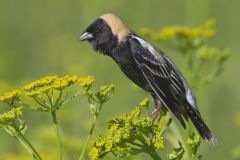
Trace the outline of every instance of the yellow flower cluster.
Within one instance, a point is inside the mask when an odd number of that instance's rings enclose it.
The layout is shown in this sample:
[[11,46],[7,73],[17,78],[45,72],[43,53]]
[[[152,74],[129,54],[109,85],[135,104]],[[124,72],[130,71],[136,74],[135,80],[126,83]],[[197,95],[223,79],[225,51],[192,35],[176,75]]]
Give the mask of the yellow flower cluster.
[[172,153],[168,155],[168,157],[170,160],[174,160],[178,158],[178,155],[176,151],[173,151]]
[[222,63],[227,60],[226,59],[230,57],[231,53],[228,49],[221,50],[216,48],[202,47],[199,49],[198,49],[196,53],[201,60],[203,61],[207,61],[215,59],[217,59],[217,62],[220,63]]
[[95,160],[99,159],[100,151],[100,150],[96,148],[92,148],[90,152],[89,153],[89,157],[91,160]]
[[172,153],[168,154],[168,156],[169,160],[181,160],[183,156],[185,151],[181,143],[179,141],[179,147],[175,148]]
[[51,89],[62,90],[67,87],[76,83],[79,83],[81,87],[82,86],[87,87],[91,86],[94,81],[94,79],[92,76],[88,76],[79,78],[76,76],[70,76],[68,75],[63,77],[53,76],[48,76],[46,77],[26,85],[22,88],[28,93],[25,94],[31,97],[34,97],[44,93],[48,93]]
[[176,26],[171,26],[173,27],[167,27],[163,28],[159,34],[156,37],[157,40],[165,40],[177,37],[195,38],[201,37],[206,38],[210,38],[214,36],[215,34],[215,30],[210,28],[205,28],[199,27],[193,28]]
[[[90,159],[94,160],[104,156],[108,153],[114,151],[115,153],[119,153],[119,155],[126,155],[132,152],[131,148],[137,147],[141,147],[140,150],[146,150],[153,149],[151,150],[159,149],[164,147],[164,142],[161,133],[162,128],[160,128],[157,122],[155,123],[152,122],[152,118],[146,115],[140,118],[141,110],[142,106],[137,106],[132,110],[130,114],[128,114],[123,117],[112,120],[108,123],[108,132],[106,137],[101,136],[95,141],[92,149],[90,150],[89,155]],[[145,99],[141,102],[143,106],[147,106],[149,100]],[[144,140],[143,142],[139,142],[139,139]],[[139,144],[136,147],[135,144]]]
[[226,61],[231,55],[231,53],[229,49],[225,49],[221,51],[220,52],[220,53],[218,57],[217,58],[217,62],[220,64]]
[[127,116],[127,120],[130,121],[134,120],[132,119],[139,116],[141,112],[141,108],[138,106],[137,106],[131,111],[130,116]]
[[64,77],[58,77],[53,83],[52,87],[56,89],[61,90],[68,86],[69,86],[79,81],[77,80],[80,79],[76,76],[70,76],[68,75]]
[[95,78],[92,76],[85,76],[87,77],[83,77],[79,78],[78,83],[79,81],[80,86],[87,87],[93,86],[91,85],[95,82]]
[[110,94],[114,92],[114,87],[111,83],[110,85],[105,85],[101,87],[100,88],[99,92],[96,93],[96,97],[97,97],[99,101],[104,102],[108,101]]
[[10,123],[14,122],[14,120],[20,116],[22,116],[22,113],[23,107],[16,107],[18,108],[14,108],[11,110],[2,114],[0,114],[0,124],[6,125],[7,124],[12,124]]
[[201,26],[192,28],[191,28],[184,26],[169,26],[162,29],[159,33],[155,33],[155,32],[148,29],[143,29],[142,31],[145,36],[151,37],[157,40],[166,40],[176,38],[176,37],[191,38],[195,39],[196,38],[211,38],[215,35],[215,31],[216,32],[214,28],[215,24],[215,20],[211,19]]
[[149,99],[147,97],[140,102],[140,106],[144,107],[148,107],[149,105]]
[[161,135],[157,134],[157,136],[156,134],[152,141],[153,144],[156,149],[164,148],[164,146],[163,137]]
[[18,99],[19,98],[21,93],[20,90],[13,90],[13,91],[5,93],[4,95],[0,96],[0,102],[6,102],[6,103],[11,101],[14,100]]
[[201,143],[201,138],[198,134],[196,135],[190,136],[187,141],[188,144],[191,145],[199,145],[197,144]]
[[219,51],[218,49],[214,48],[200,47],[202,48],[198,49],[196,53],[201,60],[206,61],[211,60],[217,56]]
[[23,87],[23,89],[29,92],[30,92],[38,88],[50,85],[59,77],[55,76],[48,76],[46,77],[45,77],[41,79],[34,82],[32,82]]
[[187,144],[190,146],[193,151],[193,153],[196,153],[198,149],[199,145],[200,146],[202,138],[201,140],[201,137],[197,134],[193,134],[191,135],[190,135],[187,141]]

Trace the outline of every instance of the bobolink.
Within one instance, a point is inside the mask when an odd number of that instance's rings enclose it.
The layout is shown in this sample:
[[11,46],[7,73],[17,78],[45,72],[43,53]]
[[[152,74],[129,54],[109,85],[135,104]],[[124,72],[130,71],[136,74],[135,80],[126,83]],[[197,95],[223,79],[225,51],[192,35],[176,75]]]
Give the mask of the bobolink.
[[157,115],[167,107],[180,122],[185,129],[186,127],[183,118],[187,120],[190,118],[202,138],[212,143],[215,143],[215,138],[205,123],[199,112],[194,94],[180,71],[169,57],[160,50],[150,44],[130,30],[119,18],[112,14],[106,14],[96,19],[81,35],[79,40],[83,41],[87,40],[93,47],[93,49],[103,54],[111,57],[119,66],[125,75],[137,85],[151,94],[155,103],[155,109],[153,114]]

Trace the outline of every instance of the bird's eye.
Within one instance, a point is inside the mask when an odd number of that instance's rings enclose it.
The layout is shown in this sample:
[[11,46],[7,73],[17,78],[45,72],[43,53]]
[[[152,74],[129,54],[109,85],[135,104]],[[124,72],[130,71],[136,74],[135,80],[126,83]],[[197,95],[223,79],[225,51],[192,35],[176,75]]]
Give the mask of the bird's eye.
[[96,33],[100,31],[100,27],[95,27],[94,30],[95,34]]

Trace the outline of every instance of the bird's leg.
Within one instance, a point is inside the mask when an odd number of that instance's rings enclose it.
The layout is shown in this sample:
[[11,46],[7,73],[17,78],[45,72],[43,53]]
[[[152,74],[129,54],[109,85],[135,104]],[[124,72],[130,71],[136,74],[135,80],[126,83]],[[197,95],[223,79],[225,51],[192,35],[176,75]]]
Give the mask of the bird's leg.
[[149,117],[154,116],[152,115],[156,114],[157,111],[158,113],[158,108],[155,107],[153,111],[148,114]]
[[152,121],[154,122],[160,114],[161,112],[160,108],[156,108],[158,109],[154,109],[154,112],[156,110],[155,114],[152,116]]
[[155,121],[158,116],[159,116],[163,109],[163,106],[161,101],[159,100],[154,99],[155,103],[155,105],[154,110],[147,116],[152,117],[153,123]]

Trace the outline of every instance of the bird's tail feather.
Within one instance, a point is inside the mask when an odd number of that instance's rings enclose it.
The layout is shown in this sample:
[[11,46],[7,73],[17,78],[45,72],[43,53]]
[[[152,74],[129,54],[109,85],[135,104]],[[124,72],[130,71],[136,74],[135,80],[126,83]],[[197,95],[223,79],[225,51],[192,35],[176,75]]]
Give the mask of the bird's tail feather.
[[202,118],[199,112],[193,108],[191,107],[187,107],[187,114],[188,116],[191,120],[201,137],[207,141],[208,142],[214,144],[216,144],[216,140],[217,141],[215,137],[206,124]]

